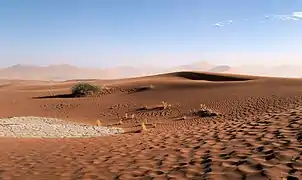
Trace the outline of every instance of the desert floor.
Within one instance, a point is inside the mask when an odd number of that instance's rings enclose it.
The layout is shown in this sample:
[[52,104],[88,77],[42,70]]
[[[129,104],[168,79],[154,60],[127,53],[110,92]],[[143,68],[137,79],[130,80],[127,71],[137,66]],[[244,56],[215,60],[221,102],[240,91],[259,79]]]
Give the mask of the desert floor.
[[[233,180],[240,179],[253,180],[272,179],[302,179],[302,79],[268,78],[210,74],[186,72],[154,76],[120,80],[85,80],[95,84],[105,85],[108,89],[101,95],[97,97],[72,98],[67,95],[71,87],[78,81],[56,82],[49,82],[6,80],[0,80],[0,117],[21,116],[38,116],[59,118],[63,120],[95,124],[98,119],[106,126],[112,126],[123,127],[128,133],[113,136],[81,139],[77,138],[67,139],[26,139],[0,138],[0,179],[13,179],[28,180],[51,179],[127,179],[131,180],[140,179],[213,179],[217,180],[228,179]],[[193,115],[192,111],[200,108],[200,103],[220,114],[216,117],[200,117]],[[161,105],[162,100],[171,105],[165,109],[140,110],[143,106],[154,107]],[[135,132],[141,129],[140,122],[147,120],[147,131]],[[123,124],[115,126],[121,119]],[[140,88],[153,85],[153,88]],[[126,112],[129,117],[125,118]]]

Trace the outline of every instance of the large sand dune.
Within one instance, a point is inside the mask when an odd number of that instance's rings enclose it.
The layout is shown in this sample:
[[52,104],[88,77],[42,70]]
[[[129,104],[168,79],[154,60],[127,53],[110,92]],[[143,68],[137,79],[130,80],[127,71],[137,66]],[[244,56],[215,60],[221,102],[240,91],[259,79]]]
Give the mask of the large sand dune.
[[[302,136],[302,79],[274,78],[194,72],[185,71],[138,78],[115,80],[85,80],[93,84],[104,85],[108,88],[105,93],[95,97],[74,98],[67,96],[71,87],[79,81],[54,82],[30,81],[3,81],[0,90],[0,118],[15,116],[30,116],[51,117],[65,120],[90,124],[95,124],[97,120],[101,120],[104,125],[122,127],[127,133],[115,136],[83,139],[22,139],[0,138],[1,163],[0,178],[25,179],[180,179],[278,179],[287,178],[298,179],[302,177],[302,148],[301,144]],[[199,108],[202,103],[220,115],[213,117],[200,117],[192,112]],[[171,105],[165,109],[153,108],[142,110],[142,106],[157,107],[163,100]],[[147,119],[147,131],[136,132],[141,129],[140,121]],[[126,113],[130,116],[134,113],[134,118],[125,118]],[[122,119],[124,124],[117,124]]]
[[0,79],[5,79],[42,80],[46,80],[60,81],[76,79],[115,79],[137,77],[152,75],[171,72],[186,71],[200,71],[216,73],[227,73],[238,74],[257,75],[268,76],[291,77],[302,77],[302,65],[264,66],[245,65],[243,66],[232,66],[215,64],[211,64],[204,61],[194,63],[185,65],[176,66],[171,68],[146,66],[148,67],[138,66],[139,67],[131,66],[120,66],[104,68],[93,68],[77,67],[72,65],[64,64],[44,66],[26,65],[19,64],[9,67],[4,68],[0,68]]

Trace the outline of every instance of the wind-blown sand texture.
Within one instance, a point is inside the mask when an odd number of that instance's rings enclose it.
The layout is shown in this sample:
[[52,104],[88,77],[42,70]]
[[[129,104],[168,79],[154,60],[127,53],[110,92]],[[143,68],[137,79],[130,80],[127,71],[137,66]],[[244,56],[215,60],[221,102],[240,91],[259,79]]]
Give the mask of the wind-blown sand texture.
[[[26,139],[0,138],[0,179],[127,179],[131,180],[140,179],[228,179],[233,180],[240,179],[302,179],[302,79],[271,78],[210,74],[194,72],[181,72],[147,77],[109,81],[95,80],[87,81],[96,84],[103,84],[110,88],[98,97],[72,98],[67,94],[76,81],[71,81],[58,83],[46,82],[5,81],[5,85],[0,87],[0,117],[19,116],[28,116],[51,117],[82,123],[93,124],[99,119],[104,125],[124,128],[128,133],[105,137],[78,139]],[[213,117],[198,117],[191,112],[199,108],[202,103],[220,115]],[[148,131],[133,133],[140,129],[140,122],[146,118]],[[171,105],[165,109],[155,108],[163,101]],[[147,110],[141,110],[143,106],[148,106]],[[117,125],[121,119],[123,124]],[[124,118],[127,112],[129,118]],[[152,86],[152,88],[140,88]]]

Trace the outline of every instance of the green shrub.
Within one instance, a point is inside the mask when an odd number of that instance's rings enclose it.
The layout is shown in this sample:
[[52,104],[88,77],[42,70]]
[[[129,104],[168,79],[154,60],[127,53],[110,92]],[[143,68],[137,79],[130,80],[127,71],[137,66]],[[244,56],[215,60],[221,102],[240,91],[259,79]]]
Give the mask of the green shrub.
[[82,97],[96,94],[100,92],[102,88],[98,86],[87,83],[79,83],[75,85],[72,88],[72,95],[76,97]]

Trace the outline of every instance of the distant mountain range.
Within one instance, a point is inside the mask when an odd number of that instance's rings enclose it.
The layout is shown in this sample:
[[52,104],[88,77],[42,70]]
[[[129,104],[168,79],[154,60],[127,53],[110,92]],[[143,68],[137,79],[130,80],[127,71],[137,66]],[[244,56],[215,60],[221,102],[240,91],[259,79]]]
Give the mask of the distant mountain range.
[[243,74],[266,76],[289,77],[302,77],[302,65],[299,66],[295,65],[271,66],[272,67],[256,66],[243,66],[233,67],[225,65],[216,65],[203,61],[195,63],[179,66],[169,68],[155,67],[143,67],[125,66],[121,66],[110,68],[86,68],[78,67],[66,64],[45,66],[24,65],[20,64],[5,68],[0,69],[0,79],[12,79],[35,80],[55,80],[62,81],[60,80],[81,79],[116,79],[150,75],[170,72],[181,71],[200,71],[220,73]]

